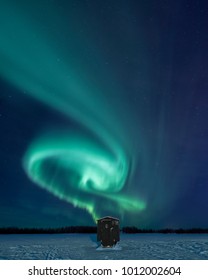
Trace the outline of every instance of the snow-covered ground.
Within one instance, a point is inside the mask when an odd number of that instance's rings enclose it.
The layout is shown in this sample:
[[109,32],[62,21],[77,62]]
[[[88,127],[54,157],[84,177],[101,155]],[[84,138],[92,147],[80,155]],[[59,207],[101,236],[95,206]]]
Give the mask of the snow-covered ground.
[[184,234],[180,235],[174,234],[122,234],[119,246],[122,250],[97,250],[96,235],[92,234],[39,234],[37,235],[0,235],[0,259],[22,259],[27,260],[32,259],[34,260],[59,259],[89,259],[93,260],[100,259],[154,259],[208,259],[208,234]]

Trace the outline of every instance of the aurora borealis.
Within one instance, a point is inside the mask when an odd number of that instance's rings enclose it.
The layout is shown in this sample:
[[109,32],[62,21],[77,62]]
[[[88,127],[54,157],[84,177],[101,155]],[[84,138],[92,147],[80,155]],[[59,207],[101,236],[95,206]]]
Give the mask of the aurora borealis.
[[207,226],[206,214],[208,193],[207,188],[208,177],[207,173],[208,129],[206,124],[208,117],[208,71],[206,62],[207,56],[208,39],[206,34],[207,14],[208,7],[203,2],[181,1],[104,1],[70,0],[18,1],[7,0],[0,2],[0,116],[2,137],[0,141],[2,164],[0,168],[2,195],[0,199],[1,226],[59,226],[71,224],[93,224],[96,219],[104,215],[114,215],[119,217],[123,224],[147,227],[176,227]]
[[33,181],[58,197],[72,203],[74,205],[86,209],[93,216],[95,220],[100,217],[97,213],[105,211],[105,204],[97,205],[96,201],[100,196],[105,198],[108,202],[108,211],[114,211],[112,205],[112,201],[118,212],[123,209],[137,211],[144,209],[145,204],[131,197],[127,197],[119,193],[125,184],[128,170],[128,166],[124,158],[118,158],[116,162],[114,157],[108,153],[103,149],[96,147],[97,143],[92,144],[82,136],[76,137],[73,135],[66,136],[58,132],[57,136],[51,135],[42,139],[35,143],[27,154],[24,161],[25,169],[28,174]]

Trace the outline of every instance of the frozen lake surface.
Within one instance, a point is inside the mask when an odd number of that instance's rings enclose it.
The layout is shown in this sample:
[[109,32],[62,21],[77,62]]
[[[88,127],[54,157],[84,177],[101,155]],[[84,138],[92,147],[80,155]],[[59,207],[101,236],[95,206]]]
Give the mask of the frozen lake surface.
[[53,259],[57,260],[64,259],[92,260],[103,259],[101,260],[110,259],[161,259],[208,259],[208,234],[134,234],[122,234],[119,246],[123,249],[119,250],[95,250],[99,246],[96,242],[96,234],[39,234],[35,235],[0,235],[0,259],[21,260],[47,260]]

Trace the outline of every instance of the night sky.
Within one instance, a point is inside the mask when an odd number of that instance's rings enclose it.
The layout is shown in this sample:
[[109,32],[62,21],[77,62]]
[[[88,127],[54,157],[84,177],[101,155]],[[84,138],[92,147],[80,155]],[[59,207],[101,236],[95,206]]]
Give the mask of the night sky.
[[72,225],[95,225],[96,219],[106,215],[117,216],[123,226],[130,225],[145,228],[175,228],[208,227],[208,31],[208,1],[186,0],[104,0],[30,0],[0,0],[0,187],[0,227],[16,226],[21,227],[56,227]]

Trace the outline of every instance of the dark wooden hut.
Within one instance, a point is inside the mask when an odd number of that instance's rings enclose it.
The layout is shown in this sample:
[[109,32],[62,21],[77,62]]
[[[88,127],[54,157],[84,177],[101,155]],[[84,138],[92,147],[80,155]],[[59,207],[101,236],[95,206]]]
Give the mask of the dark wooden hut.
[[113,247],[120,239],[120,238],[119,219],[109,216],[107,216],[97,220],[97,241],[100,241],[102,246],[105,247]]

